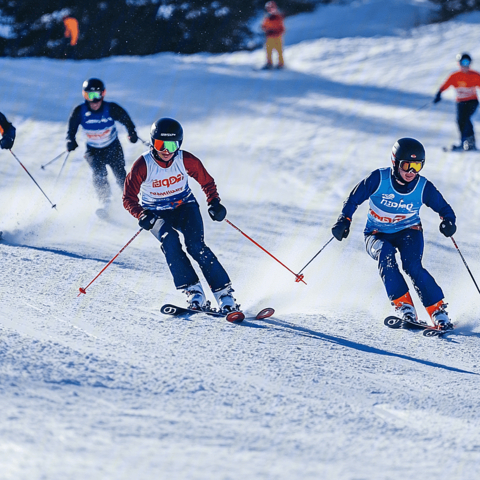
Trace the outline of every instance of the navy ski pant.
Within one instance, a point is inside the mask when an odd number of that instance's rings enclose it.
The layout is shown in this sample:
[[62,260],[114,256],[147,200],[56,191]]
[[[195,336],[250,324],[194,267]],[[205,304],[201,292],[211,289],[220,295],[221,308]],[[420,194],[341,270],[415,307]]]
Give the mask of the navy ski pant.
[[204,241],[204,229],[203,222],[198,204],[196,202],[183,204],[172,210],[157,211],[159,218],[150,232],[160,241],[162,250],[165,256],[177,290],[182,289],[197,283],[199,279],[193,267],[182,246],[178,232],[183,234],[186,250],[191,257],[198,263],[204,276],[213,292],[219,291],[230,284],[229,276],[216,257]]
[[113,143],[104,148],[95,148],[88,146],[86,151],[85,158],[92,169],[93,173],[93,182],[97,195],[102,202],[108,201],[111,195],[111,190],[107,178],[107,164],[111,167],[118,185],[123,190],[126,176],[125,161],[122,146],[117,138]]
[[396,233],[389,234],[385,233],[376,233],[365,236],[367,253],[378,262],[379,272],[386,289],[388,297],[391,301],[400,298],[409,291],[408,286],[400,270],[395,257],[396,252],[399,252],[403,270],[411,279],[415,289],[425,307],[431,306],[444,298],[443,292],[432,276],[422,265],[422,259],[424,247],[423,231],[409,228]]
[[473,125],[471,119],[477,108],[479,104],[478,100],[469,100],[462,102],[457,102],[457,122],[461,137],[462,144],[468,138],[474,136],[474,132]]

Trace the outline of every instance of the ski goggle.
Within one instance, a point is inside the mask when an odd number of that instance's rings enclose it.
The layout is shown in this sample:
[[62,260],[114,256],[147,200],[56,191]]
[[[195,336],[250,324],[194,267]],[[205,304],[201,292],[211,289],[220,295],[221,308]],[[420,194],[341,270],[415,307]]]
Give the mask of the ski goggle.
[[154,140],[154,145],[153,145],[156,150],[161,152],[166,150],[170,153],[174,153],[178,150],[180,146],[180,142],[176,141],[165,141],[157,139]]
[[460,61],[460,65],[465,67],[470,65],[471,61],[469,59],[465,58]]
[[424,161],[415,161],[401,160],[399,164],[399,168],[405,172],[409,172],[413,171],[413,172],[417,173],[421,171],[424,165]]
[[89,101],[94,101],[92,102],[98,101],[103,99],[104,93],[105,92],[97,91],[88,91],[90,92],[85,91],[84,93],[84,97]]

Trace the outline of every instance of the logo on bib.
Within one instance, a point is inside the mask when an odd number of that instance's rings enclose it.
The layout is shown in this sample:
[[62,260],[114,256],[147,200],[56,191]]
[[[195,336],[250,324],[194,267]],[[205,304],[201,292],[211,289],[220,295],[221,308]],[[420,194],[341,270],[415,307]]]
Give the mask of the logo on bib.
[[177,176],[172,176],[166,179],[159,180],[155,180],[151,183],[153,188],[166,187],[170,187],[170,186],[183,180],[183,178],[184,178],[182,174],[178,174]]

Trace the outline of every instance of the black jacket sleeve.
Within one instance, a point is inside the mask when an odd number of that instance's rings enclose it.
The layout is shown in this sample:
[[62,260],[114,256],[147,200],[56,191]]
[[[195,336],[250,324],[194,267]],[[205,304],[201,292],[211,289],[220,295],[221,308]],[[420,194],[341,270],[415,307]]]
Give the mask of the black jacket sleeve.
[[110,113],[113,119],[123,124],[126,128],[129,136],[134,133],[136,129],[134,124],[127,112],[120,106],[114,102],[110,102]]
[[8,137],[14,140],[16,135],[16,130],[14,126],[10,123],[4,115],[0,112],[0,126],[2,131],[1,132],[3,137]]
[[81,105],[77,105],[79,106],[75,107],[70,116],[68,122],[67,141],[75,140],[76,134],[80,125],[81,121]]
[[454,223],[456,222],[456,217],[454,212],[452,208],[433,184],[433,183],[428,180],[427,181],[424,188],[423,195],[423,203],[437,213],[438,213],[441,218],[445,219],[450,220]]
[[375,170],[366,178],[356,185],[344,203],[344,205],[341,214],[351,220],[359,205],[360,205],[366,200],[376,191],[380,184],[381,179],[380,170]]

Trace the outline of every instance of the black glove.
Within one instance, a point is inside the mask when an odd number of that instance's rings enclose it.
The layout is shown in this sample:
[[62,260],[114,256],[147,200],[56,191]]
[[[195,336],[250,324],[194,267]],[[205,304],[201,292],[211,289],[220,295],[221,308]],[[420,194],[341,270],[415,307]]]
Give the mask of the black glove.
[[221,204],[219,199],[218,198],[214,198],[209,205],[208,212],[212,220],[220,222],[223,221],[227,213],[227,211],[225,207]]
[[139,220],[138,225],[145,230],[151,230],[153,227],[155,223],[158,218],[155,211],[149,210],[144,210],[139,218]]
[[2,139],[0,141],[0,147],[3,149],[11,149],[13,146],[14,140],[12,137],[4,135]]
[[131,143],[136,143],[138,140],[138,136],[136,132],[137,131],[133,131],[128,137]]
[[339,241],[343,239],[348,237],[351,223],[351,220],[344,216],[340,215],[337,221],[332,228],[332,233],[335,238]]
[[446,237],[450,237],[455,234],[457,228],[454,221],[446,219],[443,219],[439,227],[440,232]]
[[433,101],[434,105],[435,104],[441,101],[441,93],[439,90],[436,95]]
[[68,140],[66,144],[66,148],[68,152],[74,151],[78,146],[78,145],[75,139],[71,140]]

